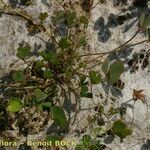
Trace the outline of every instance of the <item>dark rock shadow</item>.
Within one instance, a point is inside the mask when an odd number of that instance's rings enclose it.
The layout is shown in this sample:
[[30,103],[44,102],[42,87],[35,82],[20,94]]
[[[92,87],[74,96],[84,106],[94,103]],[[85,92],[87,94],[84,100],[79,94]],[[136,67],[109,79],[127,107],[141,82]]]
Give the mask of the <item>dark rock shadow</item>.
[[130,7],[125,10],[123,10],[124,14],[125,15],[118,16],[118,21],[121,21],[122,23],[120,25],[124,23],[124,21],[129,20],[135,18],[133,21],[128,23],[125,28],[123,32],[124,33],[128,31],[129,29],[133,27],[133,25],[138,24],[139,20],[139,16],[140,17],[142,13],[150,13],[150,9],[148,7],[148,0],[143,0],[142,2],[139,0],[135,0]]
[[64,24],[66,23],[61,22],[63,23],[58,23],[57,31],[58,30],[56,33],[56,35],[61,36],[62,37],[67,35],[67,29],[68,27]]
[[[136,24],[138,25],[138,21],[140,16],[143,12],[146,13],[150,13],[150,9],[148,7],[148,0],[145,0],[141,2],[140,0],[135,0],[132,5],[127,8],[122,10],[123,14],[124,15],[118,15],[110,14],[109,18],[108,16],[108,21],[106,24],[103,17],[101,16],[98,18],[94,25],[93,29],[98,32],[97,38],[99,42],[106,43],[111,37],[111,35],[110,28],[114,28],[120,25],[124,24],[124,22],[128,20],[128,23],[127,21],[124,31],[123,29],[123,33],[127,32],[131,28]],[[114,6],[125,5],[127,4],[127,0],[123,1],[124,0],[118,0],[114,1]],[[135,19],[131,21],[130,21],[131,19]]]
[[56,48],[54,42],[48,41],[46,43],[46,52],[56,52]]
[[97,37],[99,42],[106,43],[111,37],[111,35],[110,28],[114,28],[118,26],[117,17],[117,16],[113,14],[110,14],[109,18],[108,16],[108,20],[106,24],[103,17],[99,17],[95,23],[93,29],[96,31],[98,31],[98,35]]
[[[47,131],[47,135],[52,135],[54,134],[60,137],[62,137],[69,133],[69,126],[71,126],[73,121],[74,124],[74,119],[71,115],[71,113],[75,113],[76,108],[75,107],[73,103],[71,101],[71,93],[72,92],[68,91],[68,94],[67,94],[64,102],[62,106],[63,110],[65,110],[65,113],[66,111],[68,117],[67,118],[67,127],[66,127],[63,129],[60,128],[55,122],[49,127]],[[77,96],[76,98],[78,98]]]
[[108,28],[103,28],[105,29],[99,30],[98,35],[98,41],[104,43],[105,43],[110,39],[111,35],[111,34]]
[[150,139],[147,139],[146,143],[143,144],[140,150],[150,150]]
[[32,150],[31,146],[28,146],[27,143],[24,143],[20,145],[18,149],[19,150]]
[[29,6],[31,4],[31,0],[9,0],[10,5],[15,8],[16,7],[25,6]]
[[108,94],[109,90],[111,92],[113,96],[118,97],[122,96],[122,95],[121,91],[116,88],[116,87],[107,83],[108,84],[103,83],[102,86],[104,90],[108,95],[109,93]]
[[64,137],[68,132],[69,134],[69,128],[68,127],[64,129],[62,129],[55,123],[54,123],[47,129],[46,134],[49,135],[54,135],[59,137],[60,138]]
[[114,135],[112,134],[109,135],[105,137],[107,138],[104,139],[104,143],[107,144],[111,144],[112,143],[114,139]]
[[42,2],[45,6],[49,6],[50,7],[52,5],[48,3],[47,0],[41,0],[41,4]]
[[[41,37],[35,36],[36,37],[40,39],[42,42],[43,40],[43,44],[44,42],[46,46],[45,45],[45,50],[44,50],[46,53],[51,52],[55,53],[56,51],[55,43],[54,42],[50,40],[46,41],[44,41]],[[37,56],[39,56],[39,50],[41,50],[42,46],[40,43],[39,45],[36,43],[34,43],[34,47],[32,53],[32,55]]]
[[97,21],[95,23],[93,29],[97,31],[97,30],[102,29],[105,27],[104,19],[101,17],[99,17]]
[[116,6],[122,5],[120,6],[125,5],[127,4],[127,0],[114,0],[114,1],[113,5]]
[[39,45],[36,43],[34,43],[34,51],[33,49],[32,55],[37,56],[38,56],[38,51],[41,49],[42,45],[40,43]]
[[109,29],[105,24],[104,19],[101,17],[99,17],[97,21],[95,23],[93,28],[96,32],[98,29],[98,36],[97,34],[98,41],[103,42],[101,43],[106,43],[109,39],[111,36],[110,30]]
[[9,4],[10,3],[12,7],[17,7],[17,4],[19,4],[18,0],[9,0]]
[[116,59],[120,59],[124,61],[127,61],[125,60],[129,57],[133,50],[133,48],[127,48],[128,46],[127,44],[126,48],[124,48],[120,50],[117,52],[112,53],[109,55],[109,59],[112,61]]
[[109,19],[108,17],[108,21],[106,25],[108,28],[114,28],[118,26],[117,16],[113,14],[110,14]]
[[136,22],[138,25],[138,18],[134,20],[129,24],[127,25],[126,26],[123,32],[124,33],[128,31],[129,31],[130,27],[131,29],[132,27]]
[[0,134],[1,134],[7,130],[12,130],[11,123],[12,123],[10,119],[9,118],[8,114],[6,110],[7,103],[8,93],[9,90],[4,86],[1,85],[3,84],[7,84],[8,82],[9,80],[10,82],[10,77],[11,76],[7,75],[0,78],[0,85],[1,83],[0,88],[0,96],[1,94],[0,103]]

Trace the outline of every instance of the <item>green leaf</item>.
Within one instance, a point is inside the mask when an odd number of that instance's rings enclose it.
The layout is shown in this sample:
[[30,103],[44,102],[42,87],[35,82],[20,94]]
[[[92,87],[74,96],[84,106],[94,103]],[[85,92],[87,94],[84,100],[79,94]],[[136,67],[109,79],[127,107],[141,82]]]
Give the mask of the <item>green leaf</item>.
[[52,145],[55,145],[55,141],[60,141],[60,138],[56,135],[49,135],[51,136],[47,136],[46,140],[52,142]]
[[69,12],[68,16],[67,17],[67,24],[68,26],[72,26],[74,23],[76,16],[76,12],[74,10],[73,12]]
[[150,27],[150,14],[145,14],[145,18],[144,22],[143,27],[147,28]]
[[52,103],[50,102],[46,102],[42,103],[42,106],[45,107],[51,107],[52,105]]
[[92,139],[91,139],[90,135],[84,135],[82,139],[84,145],[87,146],[89,145]]
[[85,97],[89,98],[93,98],[93,94],[89,92],[85,94]]
[[13,112],[17,112],[22,108],[22,104],[20,99],[16,97],[11,97],[8,104],[9,104],[7,108],[7,111]]
[[66,37],[62,38],[59,42],[59,46],[62,50],[70,48],[71,44],[70,40],[67,38]]
[[39,104],[38,103],[37,108],[41,111],[43,111],[43,107],[45,107],[49,108],[53,105],[52,104],[51,102],[44,102]]
[[65,12],[61,10],[62,11],[58,11],[55,16],[52,17],[52,21],[58,23],[64,21],[65,17]]
[[[45,51],[41,51],[43,52],[40,52],[40,55],[45,59],[43,60],[48,60],[48,57],[46,52]],[[52,55],[51,52],[50,54]]]
[[89,92],[88,91],[88,87],[86,85],[82,85],[84,86],[81,86],[80,96],[82,97],[93,98],[93,94]]
[[46,53],[45,51],[41,52],[40,54],[44,59],[44,60],[48,61],[54,65],[59,65],[59,61],[56,55],[57,54],[55,54],[51,52]]
[[25,78],[23,71],[18,70],[18,72],[17,70],[14,74],[13,72],[12,79],[16,82],[20,82],[24,80]]
[[53,75],[52,76],[52,71],[48,69],[48,71],[47,69],[44,73],[44,77],[48,79],[51,79]]
[[32,48],[28,47],[19,47],[17,50],[17,55],[16,53],[17,57],[19,57],[20,59],[24,59],[23,60],[27,58],[30,54],[30,49]]
[[128,128],[127,127],[122,121],[123,120],[118,120],[113,123],[112,132],[116,135],[123,139],[127,137],[125,136],[131,135],[132,134],[132,130]]
[[91,83],[93,84],[97,84],[101,83],[101,75],[95,71],[90,71],[89,74]]
[[82,63],[79,63],[79,68],[83,68],[86,67],[87,63],[86,65],[84,62],[80,62]]
[[81,47],[82,46],[86,43],[85,38],[85,36],[82,37],[81,36],[77,44],[77,48]]
[[89,22],[87,17],[85,16],[81,16],[79,19],[79,21],[82,25],[83,23],[85,27],[87,27]]
[[43,21],[48,17],[48,13],[46,12],[42,13],[40,13],[39,18],[42,22]]
[[150,40],[150,28],[147,29],[148,36],[149,42]]
[[81,92],[80,93],[81,97],[87,97],[85,96],[86,94],[87,92],[88,94],[88,87],[86,86],[82,86],[81,88]]
[[44,65],[44,60],[42,60],[34,62],[36,63],[35,68],[35,69],[39,69],[43,67]]
[[52,117],[54,121],[55,122],[62,128],[64,129],[67,125],[67,120],[64,112],[61,108],[57,106],[53,106],[51,110],[52,116]]
[[86,80],[86,76],[81,76],[80,79],[80,85],[82,86],[85,85],[83,86],[88,85],[88,82]]
[[125,133],[124,132],[126,127],[124,123],[120,120],[118,120],[114,122],[113,125],[112,130],[114,134],[122,138],[126,137],[125,136]]
[[43,92],[39,89],[35,89],[37,90],[34,90],[34,96],[35,96],[37,101],[41,101],[47,98],[49,96],[47,94]]
[[109,69],[109,59],[108,58],[103,62],[102,67],[102,69],[105,74],[107,74]]
[[91,139],[90,135],[84,135],[82,139],[82,140],[85,145],[90,144],[88,143],[92,140]]
[[145,13],[142,13],[141,17],[140,15],[139,23],[141,27],[143,27],[145,20]]
[[[42,112],[43,111],[43,107],[41,103],[37,105],[38,110]],[[36,106],[36,101],[35,104]]]
[[117,82],[119,80],[120,76],[124,71],[124,65],[122,61],[118,60],[114,62],[110,67],[108,78],[108,82],[109,84],[113,84]]
[[83,144],[78,144],[75,149],[76,150],[85,150],[85,148]]

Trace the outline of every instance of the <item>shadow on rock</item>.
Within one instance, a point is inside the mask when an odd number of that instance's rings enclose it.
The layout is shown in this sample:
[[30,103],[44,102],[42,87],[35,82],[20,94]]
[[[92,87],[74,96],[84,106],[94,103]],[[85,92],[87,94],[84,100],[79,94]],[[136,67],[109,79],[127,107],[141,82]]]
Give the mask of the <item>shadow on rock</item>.
[[95,23],[94,26],[94,30],[96,30],[97,31],[98,29],[98,33],[97,37],[99,42],[105,43],[110,39],[111,35],[109,28],[105,25],[104,19],[101,17],[99,18],[98,19]]
[[150,150],[150,140],[149,138],[146,142],[146,143],[143,144],[140,150]]

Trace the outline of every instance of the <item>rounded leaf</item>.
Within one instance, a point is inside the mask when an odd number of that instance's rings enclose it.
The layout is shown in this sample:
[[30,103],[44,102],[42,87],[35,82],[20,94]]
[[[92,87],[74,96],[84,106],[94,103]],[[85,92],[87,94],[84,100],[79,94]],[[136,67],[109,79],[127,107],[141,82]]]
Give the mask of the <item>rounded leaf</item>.
[[93,84],[97,84],[101,83],[101,75],[95,71],[90,71],[89,74],[91,83]]
[[46,12],[42,13],[40,13],[39,18],[42,22],[43,21],[48,17],[48,13]]
[[21,59],[23,59],[23,60],[29,56],[30,54],[30,47],[20,47],[16,50],[18,51],[16,55]]
[[41,101],[47,98],[48,95],[40,90],[41,89],[38,89],[34,90],[34,96],[35,96],[37,101]]
[[132,130],[128,128],[127,127],[122,121],[123,120],[119,120],[115,121],[112,128],[112,132],[116,135],[123,139],[124,138],[127,136],[132,134]]
[[44,77],[48,79],[51,79],[52,77],[52,71],[50,70],[46,70],[44,73]]
[[59,46],[62,50],[70,48],[71,44],[70,40],[67,38],[62,38],[59,42]]
[[68,16],[67,17],[67,25],[69,26],[73,25],[76,17],[76,12],[74,10],[73,12],[69,12]]
[[51,110],[53,120],[62,128],[65,128],[67,125],[67,120],[64,112],[61,108],[57,106],[53,106]]
[[118,60],[116,61],[110,66],[109,73],[107,77],[108,81],[109,84],[113,84],[117,82],[119,80],[120,76],[124,71],[124,65],[122,61]]
[[21,100],[19,98],[15,97],[11,97],[8,104],[7,111],[13,112],[17,112],[21,109],[22,105]]
[[25,77],[22,71],[19,70],[17,71],[12,75],[12,79],[16,82],[19,82],[24,80],[25,78]]
[[79,21],[80,23],[85,25],[86,28],[89,22],[87,17],[85,16],[81,16],[79,19]]
[[107,58],[103,63],[102,65],[102,69],[105,74],[107,74],[109,70],[109,59]]

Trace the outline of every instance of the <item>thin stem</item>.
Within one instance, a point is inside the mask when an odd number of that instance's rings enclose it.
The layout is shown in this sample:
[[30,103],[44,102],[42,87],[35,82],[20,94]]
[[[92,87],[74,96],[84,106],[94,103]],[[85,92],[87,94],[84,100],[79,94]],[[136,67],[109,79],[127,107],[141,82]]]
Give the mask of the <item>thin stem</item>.
[[14,9],[6,8],[7,7],[3,8],[0,8],[0,13],[7,14],[7,15],[16,16],[20,17],[29,22],[36,28],[41,31],[46,32],[49,37],[53,36],[52,35],[52,33],[49,33],[46,28],[42,25],[41,24],[37,24],[37,23],[33,21],[32,17],[28,14],[24,12],[18,11]]
[[[131,41],[134,39],[139,32],[141,30],[138,30],[130,39],[123,44],[117,48],[114,49],[108,52],[99,53],[89,54],[81,55],[78,57],[83,57],[95,55],[103,55],[110,54],[110,53],[118,51]],[[140,44],[141,44],[141,43],[140,42]],[[134,46],[134,45],[133,44],[133,46]],[[130,47],[131,47],[131,46],[130,45]]]
[[21,17],[30,22],[37,28],[41,31],[44,31],[45,33],[45,29],[46,30],[44,26],[37,24],[32,20],[32,17],[27,14],[24,13],[24,14],[21,12],[14,10],[4,9],[0,9],[0,12],[8,15],[13,15]]
[[103,1],[99,0],[99,2],[96,2],[98,3],[94,5],[91,9],[92,10],[98,6],[98,5],[103,3]]
[[63,8],[65,12],[67,12],[66,8],[63,6],[59,0],[56,0],[57,3]]

